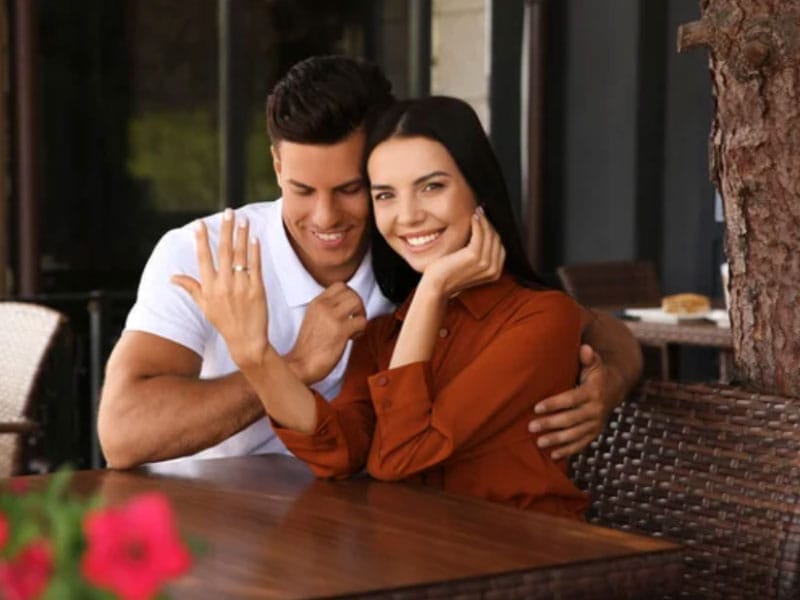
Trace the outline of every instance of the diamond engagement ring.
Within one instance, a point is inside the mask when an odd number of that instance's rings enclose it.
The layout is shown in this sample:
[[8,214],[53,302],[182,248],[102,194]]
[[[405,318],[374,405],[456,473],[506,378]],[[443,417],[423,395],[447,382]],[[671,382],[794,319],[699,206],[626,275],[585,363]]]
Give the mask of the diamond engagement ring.
[[245,265],[239,264],[234,264],[232,267],[233,272],[246,272],[250,269]]

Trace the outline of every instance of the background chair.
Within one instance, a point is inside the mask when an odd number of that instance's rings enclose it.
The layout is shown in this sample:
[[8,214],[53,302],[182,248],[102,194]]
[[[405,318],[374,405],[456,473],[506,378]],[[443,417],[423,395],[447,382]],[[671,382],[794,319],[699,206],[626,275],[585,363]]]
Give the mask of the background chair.
[[606,526],[668,538],[685,546],[685,585],[681,598],[800,598],[800,444],[800,403],[784,398],[755,394],[733,387],[651,381],[616,410],[600,438],[571,462],[573,481],[593,497],[587,519]]
[[565,290],[579,301],[589,307],[602,307],[611,308],[660,306],[662,294],[655,266],[651,261],[609,261],[577,264],[558,267],[557,273]]
[[[607,261],[560,266],[557,270],[559,279],[566,292],[582,304],[590,308],[613,310],[629,307],[657,307],[661,305],[662,293],[654,263],[647,261]],[[669,349],[666,344],[643,346],[644,364],[644,378],[671,379],[671,370],[669,356]]]
[[33,400],[45,385],[43,374],[48,372],[45,367],[58,335],[67,321],[60,312],[38,305],[14,302],[0,302],[0,404],[0,477],[37,470],[46,470],[46,466],[28,463],[25,459],[29,449],[38,443],[43,432],[42,413],[39,406],[35,406]]

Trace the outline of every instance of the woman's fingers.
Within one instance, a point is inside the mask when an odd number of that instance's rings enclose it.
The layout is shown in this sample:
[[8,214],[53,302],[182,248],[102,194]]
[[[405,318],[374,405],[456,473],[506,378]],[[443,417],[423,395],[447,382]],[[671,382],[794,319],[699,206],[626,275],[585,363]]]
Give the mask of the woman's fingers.
[[234,219],[234,211],[228,207],[223,213],[219,234],[218,247],[218,272],[223,280],[228,280],[232,274],[233,270],[233,241]]
[[213,259],[209,241],[208,231],[205,222],[201,220],[195,225],[195,242],[200,280],[203,285],[210,285],[214,278],[215,274]]
[[255,236],[251,236],[247,242],[248,261],[247,263],[249,268],[248,273],[250,279],[250,283],[256,286],[262,286],[257,289],[263,289],[263,285],[261,262],[260,242]]
[[473,256],[476,260],[480,259],[484,244],[485,230],[482,222],[486,220],[482,207],[478,206],[473,215],[471,226],[471,237],[467,246],[474,252]]
[[249,228],[249,222],[245,219],[241,219],[237,224],[236,228],[235,239],[233,243],[232,263],[231,267],[233,274],[234,285],[239,285],[249,282],[248,273],[249,269],[248,250]]
[[202,295],[202,291],[201,284],[195,279],[186,275],[173,275],[170,279],[171,282],[185,290],[194,300],[199,306]]
[[481,209],[480,212],[479,222],[482,232],[481,236],[483,243],[477,265],[481,278],[481,282],[494,281],[501,275],[504,258],[504,252],[500,237]]
[[502,273],[505,257],[505,250],[499,235],[492,226],[491,233],[491,246],[489,262],[489,277],[493,280],[499,278]]

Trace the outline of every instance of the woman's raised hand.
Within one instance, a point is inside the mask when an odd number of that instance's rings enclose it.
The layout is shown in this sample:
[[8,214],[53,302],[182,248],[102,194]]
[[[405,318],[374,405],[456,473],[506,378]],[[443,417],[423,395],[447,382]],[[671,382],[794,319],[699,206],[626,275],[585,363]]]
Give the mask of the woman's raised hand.
[[455,252],[440,258],[428,265],[423,274],[420,285],[431,286],[446,299],[465,289],[497,280],[502,273],[506,253],[499,235],[486,218],[483,208],[479,206],[475,210],[471,224],[471,238],[465,247]]
[[196,252],[199,268],[200,281],[186,275],[173,275],[170,281],[187,291],[198,305],[206,317],[220,333],[228,346],[231,356],[240,368],[256,364],[262,360],[269,348],[268,334],[268,313],[265,290],[262,278],[260,244],[256,237],[250,238],[248,220],[240,220],[234,228],[234,211],[226,208],[221,224],[218,245],[218,269],[214,265],[207,227],[203,221],[199,221],[195,227]]

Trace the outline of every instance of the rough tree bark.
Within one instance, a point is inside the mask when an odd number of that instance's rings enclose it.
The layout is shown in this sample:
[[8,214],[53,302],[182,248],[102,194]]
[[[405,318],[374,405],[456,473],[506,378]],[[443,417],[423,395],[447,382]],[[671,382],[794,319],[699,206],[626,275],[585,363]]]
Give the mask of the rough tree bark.
[[709,49],[716,110],[710,138],[710,177],[723,197],[726,226],[726,252],[730,266],[731,316],[735,361],[746,383],[764,392],[800,397],[800,0],[701,0],[702,19],[679,28],[678,50],[705,44]]

